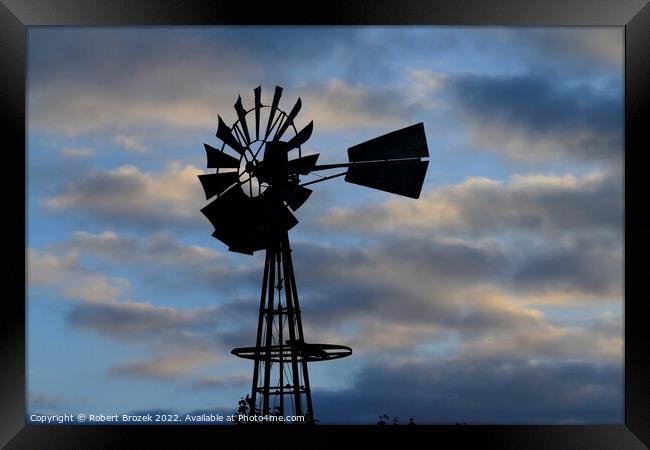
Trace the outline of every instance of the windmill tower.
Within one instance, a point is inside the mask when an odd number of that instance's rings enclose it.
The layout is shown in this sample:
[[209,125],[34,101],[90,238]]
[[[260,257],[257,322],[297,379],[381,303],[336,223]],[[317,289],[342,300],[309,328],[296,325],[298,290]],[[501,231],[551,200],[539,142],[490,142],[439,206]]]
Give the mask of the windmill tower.
[[[248,254],[261,250],[265,251],[256,340],[254,346],[232,349],[233,355],[254,361],[249,414],[304,415],[306,422],[313,422],[314,417],[308,368],[310,362],[331,360],[349,356],[353,351],[344,345],[308,343],[305,339],[288,233],[298,222],[293,213],[305,203],[312,191],[305,186],[342,176],[348,182],[412,198],[419,197],[426,173],[428,152],[423,124],[419,123],[348,148],[348,163],[317,165],[318,154],[303,156],[301,147],[313,133],[313,121],[298,132],[294,121],[302,106],[300,98],[288,114],[280,109],[279,104],[283,88],[276,86],[271,106],[262,104],[260,86],[254,90],[254,107],[246,110],[239,96],[234,106],[238,119],[230,128],[219,116],[216,136],[223,142],[219,149],[204,144],[207,155],[207,167],[217,172],[198,176],[208,200],[213,200],[201,210],[215,228],[212,236],[224,243],[230,251]],[[330,175],[319,175],[318,179],[301,183],[301,177],[312,173],[342,168],[347,170]]]

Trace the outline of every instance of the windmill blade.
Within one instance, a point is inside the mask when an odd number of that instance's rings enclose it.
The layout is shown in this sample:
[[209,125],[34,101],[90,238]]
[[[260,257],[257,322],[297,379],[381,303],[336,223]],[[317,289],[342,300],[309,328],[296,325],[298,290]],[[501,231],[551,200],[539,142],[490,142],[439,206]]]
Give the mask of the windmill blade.
[[245,109],[243,107],[242,103],[241,96],[238,96],[238,99],[234,106],[245,138],[246,144],[249,146],[251,141],[248,128],[245,117],[246,113]]
[[277,111],[279,102],[282,94],[283,88],[279,86],[276,86],[270,112],[264,139],[265,140],[267,139],[271,131],[276,111]]
[[254,233],[252,229],[259,220],[261,199],[246,196],[241,189],[232,188],[200,210],[212,224],[214,228],[213,236],[223,242],[230,247],[249,250],[255,243],[261,240],[259,234]]
[[[286,191],[283,189],[279,189],[274,186],[270,186],[261,197],[265,200],[264,204],[267,223],[271,225],[272,233],[276,233],[288,230],[292,228],[300,222],[297,219],[288,208],[284,205],[283,200],[286,200]],[[276,240],[279,236],[276,234],[275,236]]]
[[220,116],[218,116],[218,127],[217,131],[216,136],[233,149],[241,155],[245,154],[244,153],[244,149],[241,145],[233,135],[230,128],[224,122]]
[[263,167],[270,173],[274,173],[281,169],[286,167],[288,156],[287,143],[280,141],[269,141],[266,145],[263,160]]
[[289,209],[286,206],[280,209],[280,224],[282,228],[288,231],[300,222],[297,219]]
[[313,121],[312,121],[291,139],[287,143],[288,146],[287,151],[300,147],[301,145],[309,139],[313,131]]
[[288,173],[298,174],[302,175],[306,175],[310,173],[313,169],[318,159],[319,154],[315,154],[311,155],[308,155],[288,161],[287,165]]
[[240,188],[232,188],[225,192],[210,203],[201,210],[214,227],[213,237],[221,241],[229,247],[232,251],[249,254],[255,251],[265,249],[279,238],[279,234],[294,227],[299,222],[287,207],[278,201],[271,188],[268,189],[270,196],[265,194],[257,197],[248,197]]
[[214,148],[207,144],[204,145],[206,151],[207,161],[207,168],[215,168],[219,169],[224,168],[239,168],[240,164],[239,160],[221,151]]
[[287,118],[279,129],[274,136],[273,140],[279,140],[287,129],[293,122],[295,118],[299,112],[301,108],[302,103],[299,97],[296,103],[290,112]]
[[420,123],[389,133],[354,146],[348,149],[348,157],[350,162],[370,161],[413,158],[425,157],[429,156],[425,133],[423,123]]
[[264,210],[266,227],[270,227],[270,232],[276,242],[280,237],[279,233],[289,230],[298,224],[298,220],[285,205],[283,201],[286,196],[286,191],[282,188],[278,188],[275,186],[269,186],[261,197],[264,201]]
[[249,213],[241,214],[250,209],[248,201],[253,199],[245,195],[241,189],[230,189],[201,209],[201,211],[210,221],[217,231],[221,230],[228,229],[230,225],[239,221],[241,217],[250,215]]
[[261,101],[261,86],[258,86],[258,87],[254,89],[255,105],[254,107],[255,109],[256,135],[256,140],[259,140],[260,113],[260,111],[262,106]]
[[203,187],[207,200],[224,192],[229,187],[238,182],[239,176],[237,172],[223,172],[219,173],[198,175],[200,181]]
[[384,161],[370,162],[352,164],[349,168],[345,178],[347,182],[380,190],[412,198],[419,198],[428,165],[428,161],[413,160]]
[[[245,246],[240,246],[234,245],[236,246],[229,246],[228,250],[232,252],[235,252],[249,255],[253,255],[255,250],[254,248]],[[213,237],[216,237],[213,232]]]
[[296,186],[296,188],[289,193],[285,199],[290,208],[295,211],[303,205],[311,194],[313,190],[300,186]]

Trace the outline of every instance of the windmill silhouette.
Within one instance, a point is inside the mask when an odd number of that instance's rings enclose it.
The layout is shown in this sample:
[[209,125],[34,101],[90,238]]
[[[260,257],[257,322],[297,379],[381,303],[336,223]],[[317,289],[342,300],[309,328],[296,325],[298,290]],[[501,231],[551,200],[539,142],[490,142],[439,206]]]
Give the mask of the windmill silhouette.
[[[412,198],[418,198],[426,175],[428,151],[423,124],[418,123],[348,148],[348,163],[317,165],[318,154],[303,155],[301,146],[309,139],[313,130],[313,120],[299,132],[294,123],[302,105],[300,98],[288,114],[280,109],[279,104],[283,89],[276,85],[271,105],[262,104],[261,87],[254,88],[254,107],[246,110],[239,96],[234,106],[238,119],[230,128],[219,116],[216,135],[222,142],[220,149],[204,144],[207,156],[207,167],[217,172],[198,176],[208,200],[213,200],[201,210],[215,228],[212,236],[227,245],[230,251],[253,255],[254,251],[265,250],[265,257],[255,346],[236,348],[231,351],[236,356],[254,361],[249,414],[303,415],[308,423],[314,422],[310,383],[307,363],[341,358],[351,355],[352,349],[342,345],[309,343],[305,340],[288,233],[298,222],[294,214],[308,199],[312,191],[305,186],[343,176],[348,182]],[[301,183],[300,176],[340,168],[346,171]]]

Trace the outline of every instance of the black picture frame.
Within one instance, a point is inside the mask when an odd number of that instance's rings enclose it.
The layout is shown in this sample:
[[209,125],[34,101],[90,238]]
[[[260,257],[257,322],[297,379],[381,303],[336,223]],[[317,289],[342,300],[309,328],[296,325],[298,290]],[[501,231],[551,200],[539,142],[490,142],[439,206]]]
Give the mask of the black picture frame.
[[[5,265],[5,278],[12,288],[3,301],[0,349],[0,443],[8,448],[127,448],[135,440],[146,442],[146,447],[185,446],[188,439],[221,445],[223,437],[244,437],[250,442],[288,431],[286,427],[264,427],[264,433],[253,433],[250,427],[120,426],[59,426],[25,425],[25,283],[10,271],[25,260],[25,243],[18,236],[26,238],[25,215],[25,133],[26,29],[31,26],[58,26],[281,24],[325,25],[338,24],[383,25],[387,24],[541,26],[621,26],[625,28],[625,372],[625,419],[622,425],[519,426],[317,427],[289,431],[308,436],[310,445],[323,446],[329,439],[337,442],[351,433],[363,433],[385,441],[401,442],[408,437],[434,444],[475,445],[499,448],[586,448],[633,449],[650,447],[650,349],[644,306],[646,300],[642,272],[647,240],[643,238],[647,223],[636,197],[642,190],[641,157],[648,147],[648,125],[650,117],[650,7],[647,0],[448,0],[431,1],[413,0],[331,1],[321,4],[264,3],[253,7],[247,2],[222,1],[132,0],[0,0],[0,88],[2,92],[2,116],[5,165],[2,176],[5,205],[5,241],[14,246],[11,254],[18,262]],[[641,263],[633,262],[633,254]]]

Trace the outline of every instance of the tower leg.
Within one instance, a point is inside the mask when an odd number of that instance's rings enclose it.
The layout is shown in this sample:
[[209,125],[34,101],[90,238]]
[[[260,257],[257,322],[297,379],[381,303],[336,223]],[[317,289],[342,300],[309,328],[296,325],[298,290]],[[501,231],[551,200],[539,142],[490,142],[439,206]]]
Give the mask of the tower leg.
[[273,334],[274,304],[274,283],[276,266],[275,259],[271,254],[270,261],[270,265],[268,282],[267,306],[265,310],[266,327],[264,373],[263,399],[262,414],[267,415],[270,411],[270,388],[271,380],[272,358]]
[[[279,248],[267,250],[262,284],[255,351],[250,414],[274,414],[304,416],[307,423],[313,423],[313,410],[307,363],[301,353],[305,342],[289,244],[287,235],[280,242]],[[275,290],[278,294],[275,302]]]
[[[291,352],[291,362],[293,382],[294,408],[297,416],[303,414],[299,364],[296,344],[299,344],[305,340],[301,339],[297,331],[296,323],[300,321],[299,311],[296,311],[294,302],[292,296],[293,291],[290,286],[291,273],[287,273],[287,255],[290,259],[289,249],[283,244],[281,251],[286,287],[285,291],[287,310],[287,317],[289,332],[289,340],[293,345],[294,351]],[[305,395],[310,395],[306,391]]]
[[264,320],[265,315],[264,311],[266,304],[266,295],[270,269],[270,254],[267,250],[265,261],[259,310],[259,316],[257,329],[256,346],[256,358],[253,373],[252,388],[250,400],[250,413],[256,413],[259,371],[260,367],[260,351],[262,340],[262,336]]
[[[295,310],[296,322],[299,340],[305,343],[302,325],[301,315],[297,291],[293,269],[291,255],[291,249],[287,249],[288,256],[285,260],[286,267],[285,271],[288,275],[290,282],[293,302]],[[307,362],[303,360],[302,365],[303,375],[306,397],[307,408],[305,414],[309,420],[313,420],[313,407],[312,403],[310,385]]]

